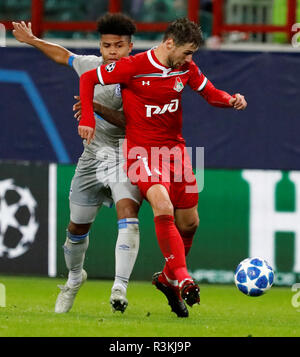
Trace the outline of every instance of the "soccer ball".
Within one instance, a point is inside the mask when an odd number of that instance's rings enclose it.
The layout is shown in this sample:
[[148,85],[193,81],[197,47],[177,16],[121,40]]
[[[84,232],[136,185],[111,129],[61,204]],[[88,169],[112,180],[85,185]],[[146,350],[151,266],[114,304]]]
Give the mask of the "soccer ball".
[[267,261],[261,258],[257,257],[254,257],[243,260],[237,267],[235,273],[235,283],[237,287],[240,291],[246,295],[254,297],[260,296],[268,291],[271,287],[273,283],[274,279],[274,272],[272,268]]

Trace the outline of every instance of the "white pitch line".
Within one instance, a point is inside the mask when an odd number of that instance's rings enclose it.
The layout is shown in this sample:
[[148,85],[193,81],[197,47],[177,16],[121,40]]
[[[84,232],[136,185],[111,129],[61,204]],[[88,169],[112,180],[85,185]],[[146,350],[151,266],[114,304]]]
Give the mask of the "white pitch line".
[[48,276],[52,277],[56,277],[57,271],[57,263],[56,265],[57,256],[56,252],[57,246],[57,190],[57,165],[53,163],[49,165],[49,179],[48,198],[49,202],[48,211]]

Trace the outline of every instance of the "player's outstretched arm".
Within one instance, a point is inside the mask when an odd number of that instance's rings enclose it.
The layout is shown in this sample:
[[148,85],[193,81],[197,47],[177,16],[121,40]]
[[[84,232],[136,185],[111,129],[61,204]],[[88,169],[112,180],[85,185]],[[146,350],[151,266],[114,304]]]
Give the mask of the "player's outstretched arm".
[[[124,112],[108,108],[99,103],[95,101],[93,103],[94,112],[101,116],[102,118],[108,122],[121,128],[124,128],[126,124],[126,119],[124,115]],[[81,104],[80,97],[78,96],[74,96],[74,98],[78,100],[77,101],[73,106],[73,111],[75,111],[76,112],[74,116],[79,122],[81,119]]]
[[214,87],[214,86],[208,79],[207,82],[203,90],[199,92],[205,99],[208,103],[214,106],[226,108],[227,107],[232,107],[237,110],[243,110],[247,107],[247,103],[243,95],[242,95],[238,93],[232,96],[228,93],[224,91],[218,89]]
[[32,33],[31,24],[29,21],[28,25],[23,21],[20,22],[12,22],[14,29],[12,32],[14,36],[19,42],[28,44],[38,49],[44,53],[48,57],[57,63],[65,65],[69,65],[68,64],[69,57],[74,54],[63,47],[59,45],[48,42],[38,38]]

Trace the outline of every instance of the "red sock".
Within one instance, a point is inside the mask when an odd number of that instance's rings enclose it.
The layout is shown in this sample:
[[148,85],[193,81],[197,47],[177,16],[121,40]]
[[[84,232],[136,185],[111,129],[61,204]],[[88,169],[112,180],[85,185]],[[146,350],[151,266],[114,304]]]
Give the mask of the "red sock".
[[171,279],[180,282],[186,279],[193,280],[188,273],[185,260],[185,251],[183,242],[174,221],[174,217],[170,215],[162,215],[154,217],[155,228],[158,241],[162,253],[166,260],[166,265],[168,266],[168,270],[172,272],[173,277],[166,275]]
[[170,269],[168,265],[169,264],[165,264],[164,269],[163,267],[163,272],[167,279],[174,281],[178,280],[177,279],[173,272]]
[[[185,252],[185,256],[187,256],[191,248],[194,236],[195,233],[193,231],[192,233],[188,232],[180,232],[181,237],[184,245]],[[169,268],[167,264],[165,264],[165,266],[163,270],[163,272],[167,278],[171,279],[172,280],[176,280],[176,278],[173,273]]]
[[181,235],[183,242],[185,250],[185,256],[187,256],[192,246],[192,244],[195,232],[181,232]]

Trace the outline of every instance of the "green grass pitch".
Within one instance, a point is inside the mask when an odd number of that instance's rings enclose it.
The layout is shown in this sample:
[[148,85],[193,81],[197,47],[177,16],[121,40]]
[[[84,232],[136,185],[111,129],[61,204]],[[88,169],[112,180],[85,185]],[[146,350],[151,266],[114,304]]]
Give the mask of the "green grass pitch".
[[234,285],[201,285],[201,304],[189,309],[190,317],[185,319],[181,319],[171,312],[164,296],[148,282],[130,282],[128,293],[129,306],[123,315],[118,312],[112,313],[109,303],[110,290],[112,285],[112,281],[88,280],[79,292],[72,309],[69,313],[58,315],[53,312],[56,298],[58,291],[57,284],[63,284],[65,280],[53,278],[48,278],[0,276],[0,283],[4,284],[6,289],[6,307],[0,307],[0,337],[74,337],[78,336],[103,337],[227,337],[231,336],[276,337],[300,336],[300,310],[292,306],[292,298],[294,293],[290,288],[274,287],[265,295],[254,298],[248,297],[239,292]]

